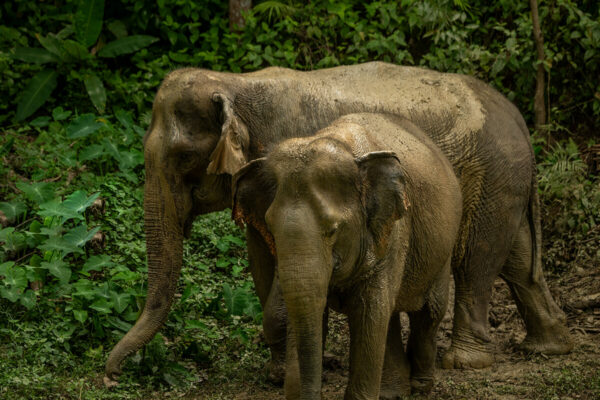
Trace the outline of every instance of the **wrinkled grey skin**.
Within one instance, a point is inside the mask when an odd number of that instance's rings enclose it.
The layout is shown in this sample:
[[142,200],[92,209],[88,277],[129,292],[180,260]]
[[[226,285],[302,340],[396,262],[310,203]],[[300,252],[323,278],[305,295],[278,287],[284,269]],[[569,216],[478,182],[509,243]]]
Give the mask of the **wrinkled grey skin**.
[[[379,114],[349,114],[311,137],[290,139],[278,145],[267,157],[252,161],[233,177],[234,216],[243,221],[247,210],[253,210],[257,201],[268,207],[264,218],[276,244],[277,274],[289,319],[285,389],[286,399],[321,399],[322,321],[327,301],[348,316],[351,338],[349,379],[345,399],[378,399],[384,363],[386,358],[382,392],[385,399],[407,394],[411,386],[420,391],[431,390],[436,352],[436,331],[446,310],[451,256],[457,237],[462,211],[461,190],[451,165],[435,144],[410,122],[395,116]],[[409,312],[411,331],[408,343],[408,362],[403,350],[399,324],[399,311]]]
[[[343,115],[355,112],[385,112],[405,117],[417,125],[435,142],[450,161],[460,182],[463,196],[463,218],[459,235],[465,246],[457,251],[452,262],[456,285],[455,320],[452,345],[444,358],[444,367],[476,368],[487,366],[493,361],[487,324],[488,304],[493,280],[501,273],[509,284],[527,328],[526,350],[563,354],[571,348],[563,314],[552,300],[542,274],[540,246],[541,240],[533,154],[526,126],[519,112],[508,100],[485,84],[471,77],[375,62],[360,65],[305,72],[272,67],[249,74],[222,73],[197,69],[176,70],[166,77],[155,98],[152,121],[144,140],[146,171],[144,202],[148,264],[148,295],[143,313],[135,325],[113,349],[106,363],[106,384],[113,385],[120,372],[120,362],[148,342],[161,327],[171,307],[182,262],[182,241],[195,216],[231,206],[231,176],[248,161],[264,156],[270,147],[289,136],[310,136]],[[271,253],[273,244],[265,240],[266,227],[258,218],[246,229],[250,267],[264,312],[263,325],[266,339],[272,351],[273,370],[283,362],[285,351],[285,308],[273,282],[275,261]]]

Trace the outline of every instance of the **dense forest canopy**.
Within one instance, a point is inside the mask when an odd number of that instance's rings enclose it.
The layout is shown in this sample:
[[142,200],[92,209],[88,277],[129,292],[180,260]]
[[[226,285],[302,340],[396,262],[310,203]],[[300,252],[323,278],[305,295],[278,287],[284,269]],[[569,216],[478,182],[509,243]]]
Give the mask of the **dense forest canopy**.
[[[244,73],[272,65],[307,70],[379,60],[471,75],[491,84],[519,107],[531,129],[538,164],[539,186],[543,204],[545,270],[560,276],[578,268],[600,268],[600,1],[551,0],[538,3],[544,50],[546,126],[534,132],[534,100],[537,63],[530,6],[527,1],[413,0],[391,1],[256,1],[244,18],[245,26],[230,28],[227,2],[218,0],[102,0],[30,1],[16,0],[0,4],[0,280],[0,398],[76,398],[85,387],[87,398],[146,398],[154,390],[192,390],[209,369],[213,380],[226,381],[232,377],[252,379],[268,353],[260,338],[261,309],[248,272],[244,235],[225,212],[199,217],[184,250],[184,266],[178,298],[164,330],[147,347],[145,353],[130,360],[119,392],[105,392],[93,381],[102,370],[107,351],[132,326],[144,304],[146,275],[142,204],[144,180],[142,138],[150,122],[153,97],[164,76],[174,69],[188,66]],[[597,375],[582,384],[600,393]]]

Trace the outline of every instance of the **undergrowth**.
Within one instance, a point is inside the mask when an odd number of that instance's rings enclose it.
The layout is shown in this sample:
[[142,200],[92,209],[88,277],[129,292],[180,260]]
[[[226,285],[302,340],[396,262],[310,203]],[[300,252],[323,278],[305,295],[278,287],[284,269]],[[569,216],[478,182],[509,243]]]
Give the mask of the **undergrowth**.
[[[184,247],[184,263],[177,298],[164,328],[144,350],[125,361],[120,385],[115,391],[104,391],[101,380],[107,353],[133,324],[143,307],[147,271],[143,227],[143,166],[142,137],[150,122],[152,98],[164,76],[172,69],[187,65],[242,73],[271,65],[310,69],[377,60],[470,74],[487,81],[514,101],[531,121],[534,68],[530,17],[525,2],[387,1],[258,2],[240,33],[228,30],[226,2],[183,0],[122,0],[113,2],[72,0],[42,3],[20,0],[0,4],[0,233],[0,399],[125,399],[181,396],[194,391],[203,380],[264,382],[262,369],[268,354],[261,336],[261,310],[250,279],[243,233],[232,223],[228,211],[199,217]],[[550,73],[550,114],[558,141],[550,145],[535,135],[543,216],[545,266],[550,271],[563,274],[573,268],[597,267],[600,257],[600,177],[581,160],[580,149],[568,136],[588,137],[597,130],[600,113],[600,84],[589,77],[598,76],[600,37],[597,1],[540,2],[540,13],[546,25],[546,68]],[[81,19],[87,13],[95,18]]]

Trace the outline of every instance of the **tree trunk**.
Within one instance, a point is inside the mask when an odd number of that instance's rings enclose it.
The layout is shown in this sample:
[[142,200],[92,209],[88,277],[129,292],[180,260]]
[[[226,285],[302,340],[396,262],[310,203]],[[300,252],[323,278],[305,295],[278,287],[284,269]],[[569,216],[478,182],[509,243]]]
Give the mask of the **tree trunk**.
[[544,93],[545,74],[544,71],[544,60],[545,58],[542,33],[540,27],[539,18],[537,0],[530,0],[533,29],[533,35],[536,48],[537,58],[536,88],[534,100],[535,124],[535,128],[539,131],[543,130],[546,123],[546,113]]
[[245,22],[242,13],[244,11],[249,11],[252,7],[252,0],[229,0],[229,26],[232,31],[241,29],[245,26]]

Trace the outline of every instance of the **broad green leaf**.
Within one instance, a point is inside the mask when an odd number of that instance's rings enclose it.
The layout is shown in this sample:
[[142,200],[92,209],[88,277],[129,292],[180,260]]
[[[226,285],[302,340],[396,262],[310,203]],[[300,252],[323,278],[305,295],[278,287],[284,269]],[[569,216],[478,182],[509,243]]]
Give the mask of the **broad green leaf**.
[[247,306],[248,293],[246,291],[239,289],[234,290],[227,284],[223,284],[223,297],[227,310],[230,315],[243,315],[243,311]]
[[229,248],[230,248],[229,241],[225,240],[225,238],[219,238],[216,243],[216,247],[218,248],[220,252],[224,254],[228,252]]
[[29,82],[23,93],[20,101],[17,107],[16,119],[20,121],[23,120],[33,114],[38,108],[44,104],[57,85],[58,71],[46,69],[37,73]]
[[15,264],[15,263],[11,261],[8,261],[1,264],[0,265],[0,276],[4,276],[6,275],[8,270],[12,268]]
[[111,260],[111,255],[95,255],[88,258],[83,267],[83,272],[96,271],[100,271],[104,267],[111,267],[115,264]]
[[159,40],[158,38],[144,35],[134,35],[119,39],[111,42],[102,47],[98,53],[98,56],[112,58],[121,55],[135,52]]
[[104,86],[102,82],[98,76],[92,73],[84,75],[84,83],[88,94],[93,104],[98,111],[102,114],[104,111],[106,103],[106,92]]
[[56,237],[61,236],[64,231],[64,226],[61,224],[65,222],[61,219],[57,221],[54,221],[51,227],[45,227],[45,226],[40,229],[40,233],[49,237]]
[[75,41],[71,40],[65,40],[62,44],[66,54],[73,60],[85,60],[90,58],[90,54],[87,49],[87,48],[83,46],[79,43]]
[[30,63],[41,64],[52,62],[58,62],[59,60],[56,56],[45,49],[41,48],[17,48],[14,53],[13,58]]
[[87,225],[83,224],[72,229],[63,236],[63,240],[69,245],[81,248],[100,230],[100,227],[96,227],[87,232]]
[[87,319],[88,315],[87,311],[83,310],[73,310],[73,312],[75,319],[81,323],[84,323]]
[[80,0],[79,5],[75,14],[74,21],[76,36],[80,43],[88,47],[95,43],[101,31],[104,13],[104,0]]
[[[58,197],[49,201],[42,203],[39,207],[40,209],[37,214],[44,217],[51,217],[49,218],[59,217],[61,218],[60,223],[66,221],[68,212],[62,205],[62,203]],[[42,233],[49,234],[44,230],[49,228],[42,228]],[[74,217],[71,214],[69,217],[70,218]],[[79,215],[75,215],[76,218]]]
[[108,24],[107,26],[110,32],[118,39],[122,38],[127,36],[127,30],[126,26],[123,22],[119,20],[115,20]]
[[262,308],[259,301],[248,301],[248,304],[244,310],[243,313],[248,316],[252,318],[253,320],[258,322],[258,321],[262,315]]
[[119,280],[126,281],[134,281],[138,279],[140,274],[138,272],[132,271],[126,268],[127,267],[122,267],[123,269],[121,270],[113,276],[112,280],[115,281]]
[[133,325],[127,322],[126,322],[119,318],[111,316],[108,316],[107,319],[108,323],[114,327],[124,332],[128,332],[131,328]]
[[32,290],[26,290],[19,298],[19,300],[21,304],[22,305],[28,309],[30,309],[34,307],[37,301],[36,293]]
[[20,232],[11,232],[6,235],[4,235],[2,248],[7,252],[16,252],[27,246],[26,245],[26,238],[24,234]]
[[94,201],[98,198],[100,194],[99,192],[95,193],[88,197],[85,191],[79,190],[71,194],[64,200],[62,204],[64,208],[78,214],[82,214],[88,207],[92,205]]
[[6,228],[0,229],[0,242],[2,242],[6,241],[9,236],[15,231],[15,228],[13,227],[8,227]]
[[4,298],[14,303],[18,300],[20,296],[20,292],[18,288],[14,287],[1,287],[0,290],[0,295]]
[[10,286],[20,289],[26,288],[28,282],[26,278],[26,272],[24,268],[17,266],[12,266],[5,271],[4,280],[4,284]]
[[227,268],[230,264],[230,262],[228,258],[224,257],[219,257],[219,258],[216,262],[216,267],[221,268]]
[[89,300],[93,299],[95,297],[96,291],[92,284],[89,280],[85,279],[80,279],[71,286],[77,291],[73,292],[73,296],[81,296]]
[[241,247],[245,247],[246,244],[245,244],[244,240],[241,239],[232,235],[228,235],[224,236],[224,239]]
[[40,249],[46,251],[60,251],[65,256],[71,253],[83,253],[83,250],[62,238],[60,237],[51,237],[46,240],[43,244],[39,246]]
[[104,124],[96,121],[96,117],[92,114],[83,114],[76,118],[66,127],[67,137],[72,139],[75,138],[85,137],[95,132],[100,129]]
[[133,149],[129,151],[120,151],[118,160],[120,169],[126,171],[124,170],[129,170],[144,163],[144,158],[143,153],[137,150]]
[[196,320],[185,320],[185,329],[193,329],[208,330],[208,326],[204,323],[200,321]]
[[28,199],[37,204],[43,203],[53,198],[54,196],[54,185],[49,182],[38,182],[32,183],[18,182],[16,185],[18,189],[22,191]]
[[27,211],[27,208],[25,204],[21,202],[0,202],[0,211],[2,211],[8,220],[11,222],[15,221],[17,218]]
[[52,116],[55,121],[59,121],[67,119],[72,113],[72,112],[68,110],[64,110],[63,107],[59,106],[52,111]]
[[66,284],[68,283],[72,273],[70,268],[68,264],[62,260],[56,260],[49,262],[42,262],[40,266],[45,269],[46,269],[54,276],[59,280],[60,284]]
[[134,124],[133,119],[130,113],[124,110],[120,109],[118,109],[115,113],[116,118],[117,118],[122,125],[127,129],[128,129],[132,128]]
[[112,313],[111,312],[111,303],[104,298],[99,298],[89,307],[101,313],[108,314]]
[[40,128],[48,126],[50,122],[50,117],[46,116],[41,116],[36,118],[28,124],[30,124],[32,126],[38,127]]
[[70,25],[67,25],[56,34],[56,37],[61,40],[63,40],[67,38],[72,34],[74,33],[74,28],[72,24],[68,24]]
[[114,291],[111,291],[111,298],[114,309],[120,314],[121,313],[126,309],[129,304],[129,300],[131,295],[128,293],[118,293]]
[[89,161],[89,160],[93,160],[100,157],[105,154],[104,147],[104,146],[97,144],[93,144],[81,150],[79,154],[79,158],[80,162]]
[[44,37],[37,33],[35,36],[43,47],[49,52],[53,54],[61,61],[65,61],[66,56],[65,52],[63,48],[62,41],[52,34],[48,34],[48,35]]
[[116,145],[112,142],[106,138],[104,138],[102,142],[103,145],[107,153],[111,155],[115,160],[120,161],[121,157],[120,153]]

